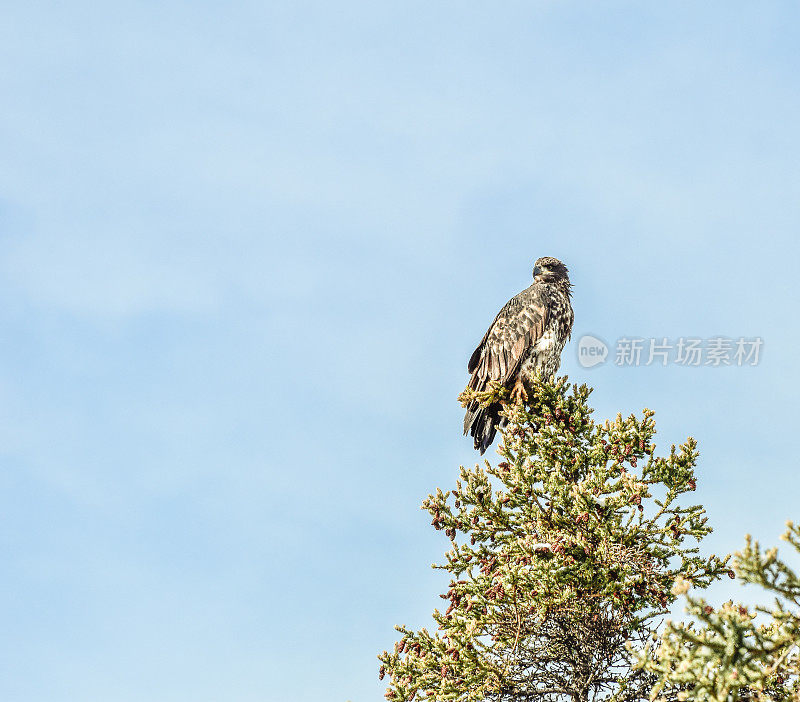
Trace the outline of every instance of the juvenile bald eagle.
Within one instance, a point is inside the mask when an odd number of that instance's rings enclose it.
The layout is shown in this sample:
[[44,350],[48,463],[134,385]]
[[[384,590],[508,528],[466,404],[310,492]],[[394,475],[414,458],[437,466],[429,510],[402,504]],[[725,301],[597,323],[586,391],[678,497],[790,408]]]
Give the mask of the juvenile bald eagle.
[[[528,400],[525,385],[538,371],[546,379],[551,379],[559,368],[561,351],[571,334],[574,317],[570,299],[571,287],[566,266],[554,257],[543,257],[536,261],[533,271],[533,284],[510,300],[500,311],[468,361],[468,371],[471,375],[467,388],[479,391],[486,391],[492,381],[498,382],[510,390],[512,401]],[[482,455],[493,441],[500,422],[501,405],[497,403],[482,408],[474,399],[468,406],[464,422],[464,434],[470,433],[474,440],[474,446]]]

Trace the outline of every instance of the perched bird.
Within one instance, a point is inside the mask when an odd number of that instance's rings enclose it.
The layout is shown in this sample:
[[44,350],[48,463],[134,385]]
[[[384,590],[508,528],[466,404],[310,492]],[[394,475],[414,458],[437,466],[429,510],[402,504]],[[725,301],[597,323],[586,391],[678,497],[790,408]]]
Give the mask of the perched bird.
[[[468,361],[468,371],[471,375],[466,389],[481,391],[489,389],[490,383],[495,382],[511,390],[511,400],[518,402],[527,398],[525,384],[538,372],[544,379],[551,379],[559,368],[562,349],[570,337],[574,318],[571,302],[571,287],[566,266],[555,257],[542,257],[535,262],[532,285],[512,298],[500,311]],[[474,446],[482,455],[493,441],[501,419],[499,402],[482,408],[476,399],[468,405],[464,422],[464,434],[470,433],[474,440]]]

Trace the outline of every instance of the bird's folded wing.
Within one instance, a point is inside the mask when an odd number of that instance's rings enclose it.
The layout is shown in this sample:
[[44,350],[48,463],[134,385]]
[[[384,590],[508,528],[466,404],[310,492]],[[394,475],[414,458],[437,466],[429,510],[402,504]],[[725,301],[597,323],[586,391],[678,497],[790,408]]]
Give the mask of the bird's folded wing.
[[472,389],[483,390],[492,381],[504,383],[511,379],[518,370],[527,350],[543,335],[547,321],[547,308],[541,301],[534,301],[523,304],[514,304],[516,299],[509,302],[497,316],[478,347],[473,354],[468,365],[468,371],[472,373],[469,385]]

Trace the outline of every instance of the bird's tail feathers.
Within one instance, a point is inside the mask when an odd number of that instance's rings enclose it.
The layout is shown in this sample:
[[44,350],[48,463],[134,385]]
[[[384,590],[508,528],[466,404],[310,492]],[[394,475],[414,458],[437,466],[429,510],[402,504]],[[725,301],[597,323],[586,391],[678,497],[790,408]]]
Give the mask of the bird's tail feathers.
[[468,406],[464,421],[464,434],[469,433],[473,438],[474,447],[482,456],[494,440],[500,420],[499,411],[500,405],[481,406],[476,401]]

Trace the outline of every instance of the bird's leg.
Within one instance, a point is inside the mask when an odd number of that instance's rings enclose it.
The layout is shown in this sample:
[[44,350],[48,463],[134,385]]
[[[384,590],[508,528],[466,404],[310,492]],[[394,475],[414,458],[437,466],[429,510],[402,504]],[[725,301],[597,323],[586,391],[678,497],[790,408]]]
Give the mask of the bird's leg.
[[511,391],[510,396],[511,400],[516,403],[520,403],[524,400],[526,403],[528,400],[528,396],[523,384],[522,380],[518,377]]

